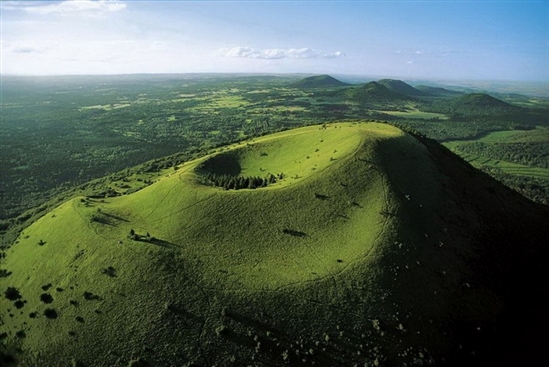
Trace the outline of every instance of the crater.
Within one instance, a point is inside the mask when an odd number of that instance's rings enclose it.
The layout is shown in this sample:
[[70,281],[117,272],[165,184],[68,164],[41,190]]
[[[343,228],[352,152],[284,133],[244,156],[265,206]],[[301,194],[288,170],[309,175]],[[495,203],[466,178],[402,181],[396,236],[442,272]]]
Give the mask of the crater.
[[[250,164],[250,157],[246,157],[246,153],[251,153],[242,149],[223,153],[210,157],[196,167],[195,172],[201,176],[202,183],[209,186],[215,186],[229,190],[254,189],[268,186],[283,178],[283,174],[273,175],[261,167],[257,168]],[[246,167],[244,166],[245,161]]]
[[240,175],[242,171],[239,155],[235,152],[228,152],[213,156],[209,158],[197,166],[197,173],[207,176],[209,174],[219,175],[236,176]]

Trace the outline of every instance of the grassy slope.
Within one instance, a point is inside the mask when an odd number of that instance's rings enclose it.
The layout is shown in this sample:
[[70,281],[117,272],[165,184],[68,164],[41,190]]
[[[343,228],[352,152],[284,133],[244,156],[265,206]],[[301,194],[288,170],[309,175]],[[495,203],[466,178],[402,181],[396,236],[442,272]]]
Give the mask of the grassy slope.
[[[502,309],[500,297],[479,284],[471,290],[463,285],[473,279],[466,259],[471,256],[466,228],[478,229],[478,214],[445,191],[449,180],[438,172],[425,146],[396,128],[378,124],[335,124],[325,130],[309,127],[272,135],[227,148],[235,152],[245,175],[282,171],[287,178],[266,189],[228,191],[200,184],[194,167],[206,158],[187,163],[152,185],[132,195],[104,200],[73,200],[63,204],[25,230],[16,245],[9,249],[3,267],[13,272],[2,284],[17,287],[26,303],[18,310],[12,301],[3,300],[1,319],[9,354],[20,344],[23,365],[65,365],[72,360],[83,365],[127,365],[132,358],[141,357],[155,365],[194,363],[230,365],[315,362],[326,365],[376,363],[393,365],[418,359],[426,362],[456,355],[469,355],[477,345],[467,346],[468,334],[480,325],[490,325]],[[151,242],[128,240],[129,229],[158,238]],[[45,308],[54,308],[59,317],[50,320],[43,315]],[[39,301],[42,292],[54,297],[50,305]],[[304,233],[302,237],[283,233],[284,228]],[[30,312],[38,312],[38,318],[29,318]],[[52,287],[45,291],[40,287],[51,283]]]

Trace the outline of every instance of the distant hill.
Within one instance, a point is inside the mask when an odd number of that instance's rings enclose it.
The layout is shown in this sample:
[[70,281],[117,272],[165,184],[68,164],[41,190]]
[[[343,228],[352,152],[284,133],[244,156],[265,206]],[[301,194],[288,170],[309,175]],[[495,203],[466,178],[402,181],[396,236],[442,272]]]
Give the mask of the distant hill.
[[416,97],[426,96],[427,93],[417,89],[406,83],[400,80],[388,79],[383,79],[376,82],[386,87],[390,90],[404,95]]
[[[3,253],[2,264],[0,363],[4,366],[111,366],[299,366],[404,365],[497,366],[512,359],[515,365],[531,365],[546,352],[538,333],[547,331],[547,263],[548,208],[532,203],[476,170],[434,141],[409,134],[391,125],[376,123],[340,123],[299,128],[232,145],[163,172],[157,181],[135,193],[109,198],[77,197],[61,204],[24,230],[14,245]],[[383,94],[388,89],[376,83],[364,90]],[[126,183],[140,177],[124,177]]]
[[510,104],[484,93],[470,93],[455,98],[435,101],[427,109],[433,112],[437,112],[455,116],[483,116],[510,119],[514,119],[523,113],[523,108]]
[[416,89],[423,92],[428,95],[445,97],[458,96],[464,94],[463,92],[456,91],[450,90],[440,87],[434,87],[422,85],[415,86],[415,90]]
[[412,97],[396,92],[377,82],[370,82],[360,86],[351,87],[338,91],[337,94],[342,98],[365,105],[371,108],[393,108],[396,106],[402,105],[414,100]]
[[492,108],[512,108],[515,107],[503,101],[489,95],[485,93],[471,93],[459,97],[453,100],[455,106],[465,106],[475,108],[483,107]]
[[294,83],[290,84],[290,87],[299,88],[321,88],[340,87],[349,86],[350,84],[345,83],[338,80],[329,75],[323,74],[325,75],[319,75],[315,76],[307,77],[298,81]]

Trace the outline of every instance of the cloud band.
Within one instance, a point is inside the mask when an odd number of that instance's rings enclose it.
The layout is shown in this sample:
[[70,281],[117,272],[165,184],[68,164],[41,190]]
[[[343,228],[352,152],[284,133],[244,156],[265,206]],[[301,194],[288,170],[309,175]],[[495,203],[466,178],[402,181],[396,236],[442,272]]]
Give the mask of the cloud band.
[[269,59],[303,59],[326,58],[338,58],[346,55],[343,52],[339,51],[331,53],[324,53],[309,48],[267,49],[256,49],[249,47],[240,47],[224,48],[219,50],[218,54],[224,57],[237,58]]

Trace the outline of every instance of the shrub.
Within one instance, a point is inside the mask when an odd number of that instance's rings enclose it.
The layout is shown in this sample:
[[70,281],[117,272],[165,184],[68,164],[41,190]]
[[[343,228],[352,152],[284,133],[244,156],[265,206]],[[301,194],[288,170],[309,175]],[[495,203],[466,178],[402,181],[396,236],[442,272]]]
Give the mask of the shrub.
[[115,277],[117,276],[116,271],[116,269],[111,266],[108,267],[101,270],[102,274],[108,275],[110,277]]
[[94,294],[90,292],[85,291],[83,295],[86,300],[100,300],[101,298],[97,295]]
[[22,339],[26,337],[26,334],[24,330],[21,330],[17,332],[16,335],[17,337]]
[[18,289],[14,287],[8,287],[5,292],[5,298],[12,301],[15,301],[21,298],[21,297],[20,293]]
[[53,298],[50,294],[46,293],[44,293],[40,295],[40,300],[44,303],[48,304],[53,302]]
[[21,300],[19,300],[15,302],[14,305],[17,309],[21,309],[23,306],[24,308],[25,302]]
[[44,315],[49,319],[56,319],[58,316],[57,310],[49,308],[44,311]]

